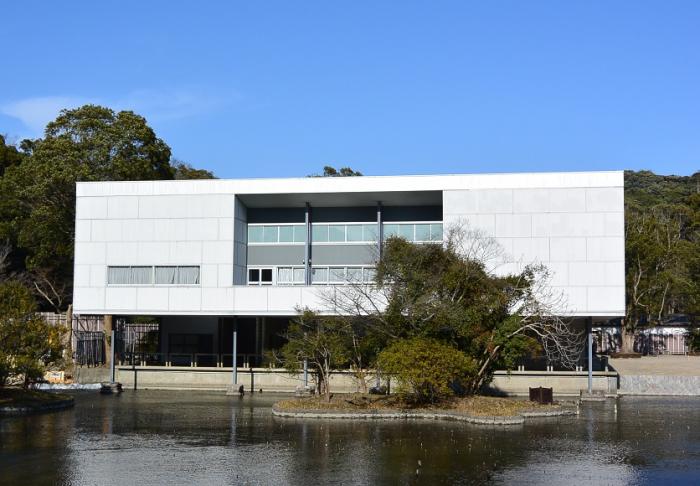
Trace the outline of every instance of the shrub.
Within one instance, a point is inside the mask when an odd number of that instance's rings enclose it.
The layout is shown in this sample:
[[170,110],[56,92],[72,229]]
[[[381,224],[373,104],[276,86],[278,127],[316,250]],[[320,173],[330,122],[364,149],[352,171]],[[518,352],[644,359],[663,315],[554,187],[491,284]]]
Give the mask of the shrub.
[[62,337],[64,332],[63,328],[49,325],[41,316],[36,313],[36,304],[30,291],[20,283],[15,281],[0,283],[0,387],[4,386],[8,378],[15,376],[22,376],[25,387],[42,377],[45,369],[49,365],[60,362],[63,349]]
[[460,384],[476,374],[476,365],[475,361],[454,347],[433,339],[421,338],[412,338],[397,341],[385,349],[379,354],[377,363],[380,370],[384,373],[396,379],[396,390],[406,400],[418,403],[433,403],[454,394],[454,390],[460,388]]

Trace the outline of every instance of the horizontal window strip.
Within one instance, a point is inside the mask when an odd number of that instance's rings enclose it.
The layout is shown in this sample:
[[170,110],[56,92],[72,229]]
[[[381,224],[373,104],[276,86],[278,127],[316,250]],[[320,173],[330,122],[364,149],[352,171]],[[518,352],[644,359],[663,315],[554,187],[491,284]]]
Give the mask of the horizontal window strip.
[[107,271],[107,285],[200,285],[200,266],[188,265],[186,266],[108,266]]

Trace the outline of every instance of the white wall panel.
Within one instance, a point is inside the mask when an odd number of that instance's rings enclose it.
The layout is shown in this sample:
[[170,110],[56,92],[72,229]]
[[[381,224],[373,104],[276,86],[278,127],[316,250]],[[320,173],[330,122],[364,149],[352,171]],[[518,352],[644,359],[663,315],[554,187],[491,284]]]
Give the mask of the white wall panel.
[[217,265],[208,264],[206,265],[202,265],[200,269],[200,281],[203,288],[212,287],[218,287],[218,269]]
[[83,264],[79,264],[74,266],[74,287],[90,287],[90,265]]
[[92,198],[78,198],[76,202],[76,219],[103,219],[107,218],[107,199],[94,197]]
[[584,189],[566,188],[568,189],[550,189],[546,191],[549,195],[549,212],[564,212],[573,213],[586,211],[586,195]]
[[104,264],[106,260],[106,244],[102,242],[75,242],[75,264],[95,264],[100,263]]
[[198,286],[194,287],[169,287],[169,311],[196,311],[201,310],[201,295],[202,289]]
[[137,309],[143,311],[155,311],[169,308],[169,289],[166,287],[139,287],[137,290]]
[[170,245],[166,242],[144,242],[138,242],[137,253],[133,256],[135,264],[144,265],[154,265],[167,264],[172,262],[170,255]]
[[512,241],[512,255],[515,261],[521,261],[525,263],[544,262],[548,262],[550,259],[549,248],[549,238],[514,238]]
[[207,241],[202,243],[202,263],[233,263],[233,242],[229,241],[219,242],[221,241],[211,242]]
[[495,237],[528,237],[532,236],[532,216],[529,214],[495,214],[496,230]]
[[614,312],[621,308],[624,309],[625,303],[625,292],[624,285],[620,287],[589,287],[587,297],[587,307],[590,309],[598,309],[602,312],[606,311],[610,312]]
[[95,265],[90,265],[90,286],[95,287],[102,287],[106,285],[106,265],[99,264]]
[[603,262],[569,262],[569,285],[576,286],[599,286],[605,284],[605,266]]
[[74,309],[83,310],[99,311],[105,308],[105,287],[98,288],[94,287],[74,287],[73,305]]
[[112,242],[106,243],[107,251],[107,256],[106,260],[109,265],[133,265],[138,259],[138,242]]
[[112,219],[129,219],[138,218],[138,197],[134,196],[112,196],[107,199],[107,218]]
[[122,222],[118,220],[92,220],[91,225],[91,241],[96,241],[115,242],[122,241]]
[[231,287],[233,284],[233,269],[231,265],[227,264],[219,264],[218,267],[218,287]]
[[179,242],[170,243],[170,263],[175,264],[196,264],[203,262],[202,255],[202,243],[194,241],[191,242],[187,241],[177,241]]
[[105,290],[105,308],[111,311],[134,311],[137,307],[137,287],[120,287],[108,286]]
[[548,212],[550,205],[550,200],[548,191],[540,189],[517,189],[513,191],[513,213],[531,213]]
[[477,191],[477,208],[479,213],[513,213],[513,191],[509,189],[491,189],[489,190],[485,190]]
[[207,312],[217,311],[231,313],[234,307],[234,288],[202,288],[202,303],[201,307],[203,311],[209,311]]
[[550,260],[554,262],[577,261],[586,261],[586,238],[580,237],[575,238],[559,237],[554,238],[549,238],[550,246]]
[[229,219],[218,219],[218,239],[223,241],[232,240],[234,239],[234,231],[233,229],[234,225],[233,220]]
[[75,231],[75,241],[82,242],[87,241],[91,241],[91,220],[76,220]]
[[587,238],[587,259],[590,261],[624,261],[624,239],[617,237],[597,237],[595,238]]
[[219,228],[218,219],[207,218],[209,219],[189,219],[185,221],[186,231],[186,240],[197,241],[211,240],[213,241],[218,239],[218,230]]
[[603,211],[601,212],[610,211],[612,207],[621,209],[624,205],[624,191],[619,187],[599,187],[595,188],[586,188],[586,207],[587,211],[594,212]]
[[181,219],[156,219],[154,222],[154,231],[153,240],[160,241],[182,241],[186,240],[186,227],[185,220]]

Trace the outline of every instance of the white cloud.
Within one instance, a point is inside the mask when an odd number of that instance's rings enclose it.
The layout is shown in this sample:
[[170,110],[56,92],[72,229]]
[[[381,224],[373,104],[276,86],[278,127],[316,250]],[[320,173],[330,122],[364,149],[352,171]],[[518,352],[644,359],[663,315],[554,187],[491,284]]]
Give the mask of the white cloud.
[[78,107],[88,103],[98,104],[112,108],[116,111],[123,110],[131,110],[143,116],[150,122],[156,122],[181,119],[211,111],[238,98],[237,94],[221,97],[186,89],[175,89],[166,91],[150,90],[137,90],[116,98],[88,98],[68,96],[55,96],[33,97],[11,101],[0,105],[0,112],[21,121],[36,136],[42,135],[46,124],[54,119],[62,109]]
[[14,101],[0,106],[0,111],[4,114],[18,119],[33,132],[35,136],[41,135],[47,123],[55,118],[62,109],[69,108],[74,108],[90,102],[90,100],[74,97],[56,96],[49,96],[45,97],[40,97],[28,98]]

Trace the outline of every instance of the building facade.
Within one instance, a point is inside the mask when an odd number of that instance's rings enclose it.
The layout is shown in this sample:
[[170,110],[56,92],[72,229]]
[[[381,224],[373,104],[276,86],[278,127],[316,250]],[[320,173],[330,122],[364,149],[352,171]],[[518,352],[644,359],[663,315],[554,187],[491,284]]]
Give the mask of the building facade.
[[552,274],[551,289],[562,296],[567,316],[604,320],[625,315],[623,172],[612,172],[544,173],[277,179],[116,182],[77,183],[75,247],[74,315],[112,315],[118,322],[133,323],[135,315],[154,332],[150,349],[155,361],[172,366],[188,362],[194,366],[231,366],[233,329],[239,330],[236,362],[256,367],[265,363],[265,353],[279,344],[286,324],[299,308],[320,308],[319,290],[351,281],[371,281],[382,240],[394,234],[418,243],[442,241],[448,229],[460,225],[494,240],[500,250],[486,264],[494,273],[507,274],[535,261],[547,265]]

